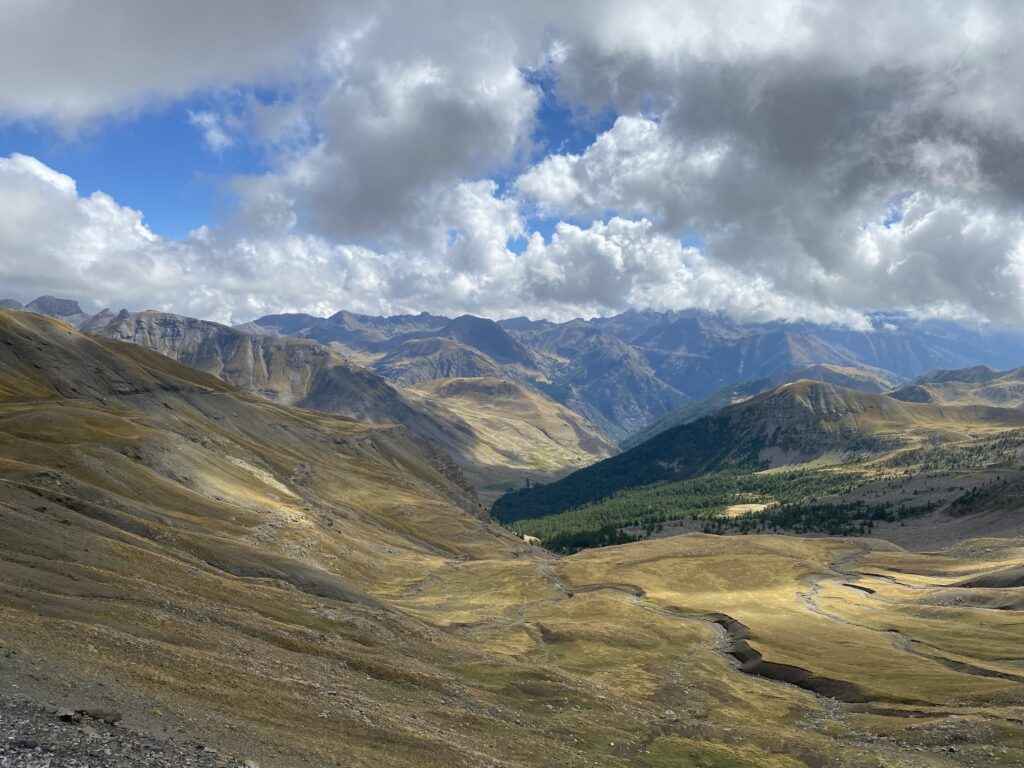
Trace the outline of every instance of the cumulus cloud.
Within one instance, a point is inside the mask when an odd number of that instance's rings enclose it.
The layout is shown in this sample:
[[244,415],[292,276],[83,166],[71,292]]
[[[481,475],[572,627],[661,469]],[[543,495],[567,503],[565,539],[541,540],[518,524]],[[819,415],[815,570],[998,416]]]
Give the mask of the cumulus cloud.
[[234,141],[228,133],[227,128],[220,116],[211,111],[190,111],[188,113],[189,122],[202,132],[204,142],[208,149],[214,152],[220,152],[234,145]]
[[[238,238],[223,231],[201,228],[182,241],[170,241],[152,234],[138,212],[121,206],[102,192],[79,196],[74,180],[27,156],[0,158],[0,195],[19,204],[0,208],[0,265],[0,279],[7,290],[24,298],[50,291],[83,298],[96,306],[166,309],[234,323],[283,309],[328,314],[340,307],[371,313],[417,312],[423,309],[451,313],[470,311],[496,316],[522,314],[558,319],[620,311],[633,306],[731,308],[737,316],[749,319],[799,316],[808,308],[802,299],[780,294],[763,278],[747,279],[730,269],[716,266],[697,251],[655,231],[650,221],[617,218],[583,227],[561,223],[549,242],[534,233],[521,256],[508,250],[507,242],[525,231],[514,201],[497,197],[494,182],[462,183],[442,202],[435,240],[425,248],[381,252],[358,246],[334,244],[320,236],[293,233]],[[819,320],[856,324],[857,314],[817,307]]]
[[[4,208],[0,213],[0,275],[24,297],[46,290],[235,319],[278,310],[444,311],[565,317],[638,307],[723,309],[747,318],[804,318],[857,325],[870,309],[903,310],[1024,325],[1024,165],[1024,93],[1016,86],[1024,66],[1024,11],[995,1],[845,4],[841,2],[593,3],[585,14],[562,4],[323,4],[199,3],[183,12],[134,3],[76,3],[15,4],[0,33],[0,119],[41,119],[65,127],[193,94],[242,88],[244,125],[200,109],[190,116],[211,151],[252,140],[266,152],[267,171],[231,180],[239,203],[230,217],[175,243],[152,235],[139,214],[98,193],[81,198],[70,179],[27,158],[12,155],[0,168]],[[534,134],[547,118],[540,81],[559,105],[582,120],[611,113],[611,125],[579,152],[548,152]],[[532,231],[540,218],[555,221],[549,238]],[[287,83],[270,97],[258,86]]]

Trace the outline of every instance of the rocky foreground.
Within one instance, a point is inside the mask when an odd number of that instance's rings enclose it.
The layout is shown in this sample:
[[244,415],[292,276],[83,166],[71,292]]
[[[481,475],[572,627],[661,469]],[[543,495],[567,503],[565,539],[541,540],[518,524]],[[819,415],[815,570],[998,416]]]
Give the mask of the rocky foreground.
[[25,700],[0,701],[0,768],[119,768],[126,765],[135,768],[254,768],[258,765],[251,761],[241,761],[221,754],[209,747],[194,742],[159,740],[133,732],[119,725],[120,714],[111,710],[78,711],[51,706],[44,706]]

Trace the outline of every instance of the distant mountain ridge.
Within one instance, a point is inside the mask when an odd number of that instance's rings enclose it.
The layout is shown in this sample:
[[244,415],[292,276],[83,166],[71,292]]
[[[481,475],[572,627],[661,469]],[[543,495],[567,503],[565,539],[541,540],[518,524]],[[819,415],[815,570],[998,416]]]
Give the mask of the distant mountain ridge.
[[[246,331],[271,334],[285,333],[324,342],[400,386],[410,386],[437,379],[456,377],[498,377],[532,388],[575,411],[618,440],[689,399],[657,378],[642,353],[599,329],[591,329],[587,344],[570,344],[567,354],[558,353],[558,339],[538,339],[532,322],[528,332],[511,331],[498,322],[465,314],[453,319],[425,314],[376,317],[340,312],[327,318],[312,318],[307,315],[276,315],[264,317],[245,325]],[[580,321],[562,326],[543,324],[557,335],[572,335]]]
[[[818,366],[865,371],[895,385],[933,369],[986,365],[1008,369],[1024,362],[1024,333],[975,331],[949,322],[916,320],[899,314],[871,315],[872,329],[862,331],[797,322],[739,323],[722,314],[690,310],[660,312],[631,310],[612,317],[557,323],[520,317],[494,322],[476,318],[473,324],[488,331],[473,336],[451,333],[448,318],[425,314],[376,317],[340,312],[330,318],[278,315],[257,319],[251,326],[269,332],[288,332],[332,343],[394,382],[407,383],[443,377],[457,370],[504,378],[538,389],[580,413],[627,446],[638,442],[629,436],[646,429],[671,412],[735,384],[767,380],[794,370]],[[526,351],[496,360],[495,341],[503,350],[511,347],[495,326]],[[426,338],[455,340],[461,347],[422,341]]]
[[[974,330],[949,321],[919,320],[894,313],[870,315],[871,329],[859,330],[796,322],[739,323],[722,314],[694,310],[672,311],[631,310],[615,316],[557,323],[520,317],[497,321],[466,315],[454,319],[425,313],[382,317],[342,311],[325,318],[302,313],[267,315],[238,328],[247,333],[270,336],[291,336],[318,341],[402,387],[452,377],[500,377],[539,392],[577,412],[616,440],[631,446],[638,441],[630,438],[687,404],[720,394],[733,385],[768,380],[794,370],[816,366],[864,370],[896,385],[936,369],[960,369],[983,365],[1004,371],[1024,364],[1024,332]],[[35,310],[47,315],[52,307],[40,306]],[[81,317],[66,320],[81,326]]]
[[339,352],[314,340],[265,334],[257,335],[209,321],[156,311],[130,313],[123,309],[120,313],[102,312],[81,323],[81,330],[100,337],[125,341],[153,350],[266,399],[286,405],[308,408],[375,424],[399,424],[436,447],[447,451],[488,502],[504,488],[521,483],[525,477],[542,482],[615,453],[616,449],[599,430],[578,415],[542,395],[521,390],[504,395],[508,410],[499,430],[508,435],[531,435],[532,450],[523,450],[523,440],[494,440],[494,426],[479,414],[465,407],[464,398],[449,398],[444,391],[427,394],[399,389],[377,374],[344,358]]
[[915,379],[891,393],[893,397],[909,402],[974,404],[1018,408],[1024,407],[1024,367],[1006,371],[1000,371],[988,366],[976,366],[958,370],[936,370]]
[[701,400],[689,403],[667,414],[650,426],[632,435],[620,444],[626,449],[633,447],[673,427],[689,423],[710,415],[729,405],[735,404],[782,385],[806,379],[834,384],[850,389],[870,393],[887,393],[896,386],[893,374],[888,372],[821,364],[807,366],[749,382],[739,382],[729,385]]

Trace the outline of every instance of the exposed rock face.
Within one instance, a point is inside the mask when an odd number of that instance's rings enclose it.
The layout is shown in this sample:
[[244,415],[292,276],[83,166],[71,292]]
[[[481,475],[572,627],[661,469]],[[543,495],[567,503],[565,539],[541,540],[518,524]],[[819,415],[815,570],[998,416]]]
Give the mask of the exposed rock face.
[[[602,435],[580,454],[580,443],[575,434],[566,434],[567,445],[557,455],[564,459],[564,464],[519,460],[510,451],[481,451],[483,425],[458,409],[449,408],[446,397],[411,397],[372,371],[350,362],[330,348],[314,340],[270,335],[251,335],[223,325],[167,313],[122,313],[99,315],[82,328],[89,333],[138,344],[213,375],[237,387],[276,402],[343,415],[362,421],[399,424],[452,456],[476,486],[519,484],[524,472],[536,479],[545,479],[606,456],[613,452]],[[434,358],[413,354],[407,378],[397,377],[403,384],[431,380],[443,369],[457,376],[476,376],[502,373],[498,366],[476,350],[449,339],[431,338],[406,342],[411,345],[435,345],[438,351]],[[537,429],[543,419],[541,412],[520,410],[510,414],[510,421],[526,420],[512,431]],[[584,433],[600,435],[593,426],[576,417]],[[456,475],[440,458],[435,459],[448,477]],[[415,371],[427,368],[431,371],[416,377]],[[457,481],[468,488],[466,479]]]
[[[87,321],[90,316],[83,311],[77,301],[66,299],[62,299],[47,295],[39,297],[24,307],[25,310],[57,319],[76,327]],[[21,308],[6,304],[14,308]]]
[[249,335],[219,324],[173,314],[155,312],[123,313],[106,322],[94,321],[83,326],[83,330],[97,335],[131,342],[162,353],[189,366],[212,374],[243,390],[253,392],[273,401],[337,413],[361,420],[409,424],[410,409],[396,390],[371,372],[352,364],[323,345],[308,340]]

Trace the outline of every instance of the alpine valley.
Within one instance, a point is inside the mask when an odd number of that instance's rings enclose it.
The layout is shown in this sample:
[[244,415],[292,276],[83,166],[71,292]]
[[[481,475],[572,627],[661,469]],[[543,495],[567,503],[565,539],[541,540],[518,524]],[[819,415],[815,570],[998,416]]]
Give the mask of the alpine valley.
[[20,754],[83,755],[133,749],[140,765],[379,766],[716,766],[727,767],[1008,766],[1024,763],[1024,413],[1023,340],[889,315],[871,332],[786,324],[745,325],[707,314],[638,312],[559,324],[516,319],[276,315],[237,327],[156,311],[86,313],[72,300],[43,297],[24,306],[5,300],[0,321],[0,682],[18,696],[0,708],[0,722]]

